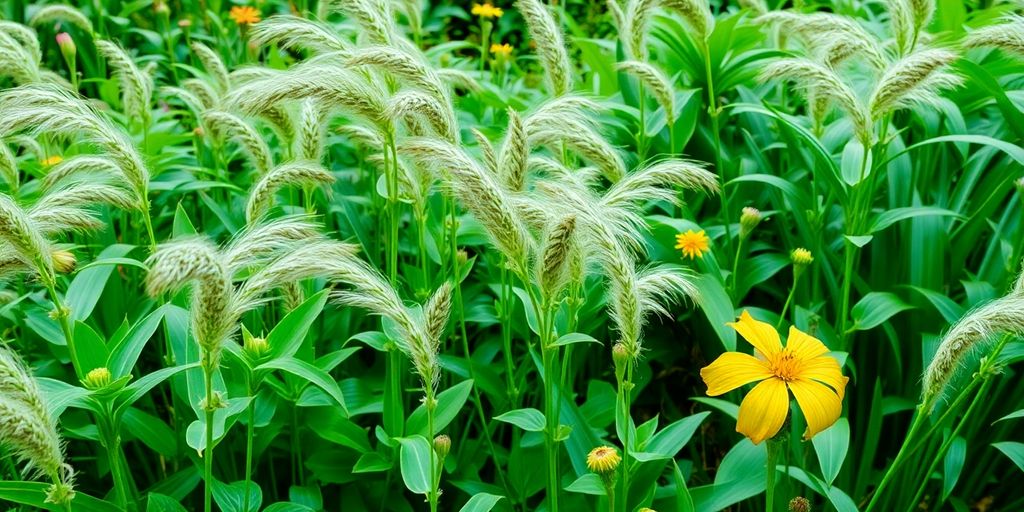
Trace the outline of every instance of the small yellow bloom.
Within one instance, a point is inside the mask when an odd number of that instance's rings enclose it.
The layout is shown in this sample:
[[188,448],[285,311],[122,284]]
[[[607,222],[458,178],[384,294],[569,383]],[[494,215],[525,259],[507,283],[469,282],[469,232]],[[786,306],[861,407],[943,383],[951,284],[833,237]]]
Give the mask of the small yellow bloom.
[[253,7],[249,6],[233,6],[229,13],[229,17],[239,25],[252,24],[258,23],[261,19],[261,15],[260,11]]
[[757,357],[737,352],[727,352],[700,371],[701,375],[708,388],[707,393],[710,397],[720,395],[750,383],[758,382],[741,403],[736,430],[749,438],[755,445],[773,437],[779,432],[789,412],[790,392],[795,397],[808,425],[803,438],[808,439],[831,426],[839,418],[848,377],[843,376],[837,360],[828,355],[829,349],[817,339],[794,327],[790,328],[787,344],[783,347],[778,333],[772,325],[754,319],[744,310],[738,322],[728,324],[755,347]]
[[511,54],[513,50],[512,46],[507,43],[503,44],[498,44],[496,43],[491,45],[490,49],[490,53],[500,57],[508,58]]
[[605,475],[614,472],[622,459],[614,447],[606,446],[602,446],[593,449],[588,454],[586,463],[590,470],[600,475]]
[[691,229],[686,232],[677,234],[675,248],[681,250],[683,255],[691,259],[698,258],[703,258],[703,254],[709,251],[710,240],[703,230],[696,232]]
[[104,367],[100,367],[89,371],[86,376],[82,381],[83,385],[88,389],[92,389],[93,390],[105,387],[111,383],[112,379],[112,375],[108,368]]
[[801,266],[806,266],[813,262],[813,258],[812,253],[808,250],[804,248],[795,248],[791,253],[791,260],[794,265]]
[[49,167],[60,163],[63,161],[62,157],[58,155],[54,155],[47,158],[41,161],[41,165]]
[[484,18],[500,18],[503,14],[503,9],[494,6],[488,2],[483,4],[474,3],[471,10],[471,14]]

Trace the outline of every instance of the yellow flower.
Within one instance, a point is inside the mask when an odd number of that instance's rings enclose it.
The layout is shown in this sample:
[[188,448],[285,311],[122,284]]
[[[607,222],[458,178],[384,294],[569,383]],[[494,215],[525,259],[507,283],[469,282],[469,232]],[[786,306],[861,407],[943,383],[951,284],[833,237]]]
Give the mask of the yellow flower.
[[45,166],[52,166],[61,163],[63,160],[61,156],[55,155],[47,158],[41,161],[41,164]]
[[709,245],[710,241],[703,230],[696,232],[689,230],[687,232],[677,234],[675,248],[681,250],[683,255],[691,259],[698,258],[703,258],[703,254],[709,251]]
[[590,451],[587,457],[587,465],[590,470],[600,475],[609,474],[615,471],[621,460],[620,456],[615,448],[608,446],[601,446]]
[[82,381],[83,385],[88,389],[92,389],[93,390],[105,387],[111,383],[112,379],[112,375],[108,368],[104,367],[100,367],[89,371],[86,376]]
[[829,427],[839,418],[848,377],[843,376],[837,360],[828,355],[829,349],[817,339],[791,326],[786,347],[782,346],[778,332],[769,324],[755,320],[744,310],[738,322],[728,324],[755,347],[757,357],[737,352],[728,352],[700,371],[701,375],[708,387],[707,393],[710,397],[720,395],[750,383],[758,382],[741,403],[736,430],[749,438],[755,444],[774,437],[782,427],[789,411],[789,391],[793,394],[808,424],[803,438],[808,439]]
[[791,251],[791,260],[794,265],[801,266],[806,266],[813,262],[813,257],[812,253],[808,250],[804,248],[797,248]]
[[513,50],[512,46],[507,43],[501,44],[493,43],[490,48],[490,53],[491,53],[497,56],[506,58],[510,56]]
[[501,8],[493,6],[490,2],[482,4],[474,3],[471,10],[471,14],[484,18],[499,18],[503,15],[503,11]]
[[261,15],[260,11],[253,7],[249,6],[233,6],[229,13],[229,17],[239,25],[251,24],[258,23],[261,19]]

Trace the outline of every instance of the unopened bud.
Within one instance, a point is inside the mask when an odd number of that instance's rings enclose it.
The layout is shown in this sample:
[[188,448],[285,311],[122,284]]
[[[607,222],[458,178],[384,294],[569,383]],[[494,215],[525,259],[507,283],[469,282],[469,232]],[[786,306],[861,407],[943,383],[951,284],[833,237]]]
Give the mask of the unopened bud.
[[65,274],[73,272],[76,267],[77,260],[75,256],[72,252],[65,250],[54,250],[51,254],[54,270],[58,273]]
[[450,453],[451,445],[451,440],[449,436],[444,434],[442,434],[435,437],[433,443],[434,449],[438,456],[443,459]]
[[163,15],[167,15],[171,12],[165,1],[161,0],[157,0],[154,4],[154,11],[158,14]]
[[463,249],[458,250],[456,255],[459,266],[462,267],[467,263],[469,257],[468,253]]
[[243,349],[250,358],[257,360],[269,353],[270,347],[266,339],[259,337],[245,337],[243,345]]
[[90,370],[82,381],[84,387],[91,390],[95,390],[103,388],[110,384],[112,380],[112,375],[108,368],[104,367],[101,367]]
[[179,28],[185,29],[190,28],[192,24],[192,20],[185,18],[187,19],[182,19],[178,21],[178,24]]
[[193,131],[194,136],[200,138],[204,137],[205,133],[204,129],[201,126],[197,126]]
[[814,259],[811,252],[804,248],[796,248],[791,253],[791,260],[794,265],[798,267],[805,267],[811,264]]
[[798,496],[789,501],[788,508],[789,512],[810,512],[811,508],[810,501],[803,497]]
[[745,239],[756,227],[762,221],[762,214],[758,209],[751,207],[743,207],[740,218],[740,237]]
[[614,364],[617,379],[621,381],[625,374],[625,370],[631,362],[631,358],[630,351],[623,342],[617,342],[612,349],[612,357]]
[[69,62],[73,61],[75,58],[77,50],[76,46],[71,36],[66,32],[61,32],[56,35],[56,41],[65,60]]

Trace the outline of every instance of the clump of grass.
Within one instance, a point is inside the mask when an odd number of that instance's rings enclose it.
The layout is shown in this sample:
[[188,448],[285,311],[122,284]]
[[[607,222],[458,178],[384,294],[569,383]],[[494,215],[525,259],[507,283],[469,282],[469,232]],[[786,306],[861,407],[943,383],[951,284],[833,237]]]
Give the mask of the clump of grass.
[[25,468],[29,473],[47,477],[52,482],[46,492],[46,501],[71,510],[71,503],[75,495],[74,486],[74,471],[66,461],[64,444],[57,430],[56,421],[49,412],[44,402],[38,384],[18,355],[8,347],[2,346],[0,350],[0,443],[14,459],[25,463]]

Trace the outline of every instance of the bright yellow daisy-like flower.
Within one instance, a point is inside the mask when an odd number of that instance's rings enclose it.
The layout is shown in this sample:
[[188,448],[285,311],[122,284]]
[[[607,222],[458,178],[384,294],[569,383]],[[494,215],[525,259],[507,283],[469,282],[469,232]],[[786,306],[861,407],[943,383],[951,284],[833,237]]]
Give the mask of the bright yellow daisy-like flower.
[[607,446],[602,446],[592,449],[588,454],[586,462],[589,469],[595,473],[600,474],[607,474],[615,471],[621,461],[618,451],[613,447]]
[[229,17],[239,25],[252,24],[258,23],[261,19],[261,15],[260,11],[253,7],[249,6],[233,6],[229,13]]
[[503,9],[494,6],[490,3],[483,3],[485,4],[474,3],[471,10],[471,14],[484,18],[500,18],[503,14]]
[[773,437],[779,432],[789,412],[790,392],[795,397],[808,425],[803,438],[808,439],[831,426],[839,418],[848,377],[843,376],[837,360],[828,355],[829,349],[817,339],[791,326],[786,346],[782,345],[779,334],[772,325],[754,319],[744,310],[738,322],[728,324],[755,347],[757,357],[737,352],[727,352],[700,371],[701,375],[708,387],[707,393],[710,397],[720,395],[750,383],[758,382],[741,402],[736,430],[749,438],[756,444]]
[[703,258],[703,254],[709,251],[710,240],[703,230],[697,232],[689,230],[684,233],[678,233],[676,236],[676,242],[675,249],[681,250],[683,255],[691,259],[698,258]]
[[490,48],[490,53],[491,53],[497,56],[506,58],[510,56],[514,48],[508,43],[503,44],[493,43]]

